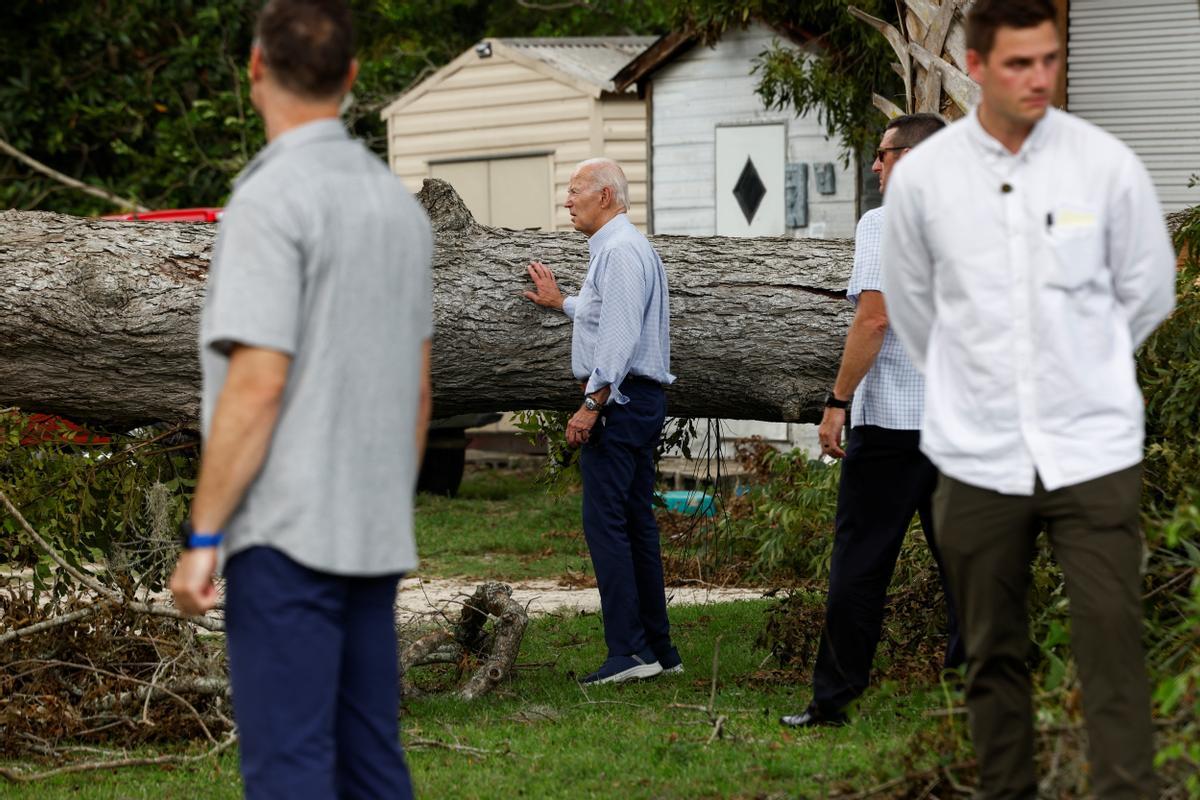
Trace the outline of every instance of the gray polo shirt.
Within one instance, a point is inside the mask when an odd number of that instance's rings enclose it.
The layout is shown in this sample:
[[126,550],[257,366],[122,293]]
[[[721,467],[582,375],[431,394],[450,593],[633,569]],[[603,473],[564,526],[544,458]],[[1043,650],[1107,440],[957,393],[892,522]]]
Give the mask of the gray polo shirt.
[[230,344],[236,343],[279,351],[293,357],[280,412],[264,465],[226,527],[225,557],[257,544],[271,546],[311,569],[342,575],[374,575],[410,571],[416,567],[412,502],[418,467],[414,438],[418,412],[422,343],[432,336],[431,229],[422,208],[378,158],[347,134],[339,120],[328,119],[307,124],[277,137],[242,171],[219,226],[199,336],[203,377],[203,429],[206,436],[227,373]]

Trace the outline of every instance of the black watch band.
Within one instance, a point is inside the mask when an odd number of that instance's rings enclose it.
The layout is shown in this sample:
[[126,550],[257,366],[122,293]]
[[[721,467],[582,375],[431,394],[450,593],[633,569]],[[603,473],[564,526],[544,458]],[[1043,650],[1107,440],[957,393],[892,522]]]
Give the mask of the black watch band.
[[831,390],[827,395],[825,402],[825,407],[829,408],[844,409],[848,408],[850,400],[838,400]]

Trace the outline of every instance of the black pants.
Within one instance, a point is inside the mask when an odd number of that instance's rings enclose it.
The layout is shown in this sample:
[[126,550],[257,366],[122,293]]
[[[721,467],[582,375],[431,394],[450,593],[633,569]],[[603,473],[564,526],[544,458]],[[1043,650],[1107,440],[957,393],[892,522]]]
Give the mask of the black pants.
[[[941,559],[933,540],[931,498],[937,482],[937,470],[919,450],[919,432],[894,430],[873,426],[851,428],[841,474],[826,616],[813,677],[814,703],[825,714],[835,713],[862,694],[869,684],[870,669],[880,636],[887,591],[907,529],[915,513],[919,513],[926,539],[941,571]],[[958,633],[955,606],[946,590],[949,637],[945,658],[946,666],[958,666],[965,657]],[[942,571],[943,589],[947,585]]]
[[608,655],[615,656],[662,654],[671,648],[660,548],[660,536],[653,510],[655,476],[654,451],[660,438],[666,410],[665,394],[660,384],[630,375],[620,386],[629,403],[607,407],[580,453],[583,482],[582,514],[584,531],[599,590]]

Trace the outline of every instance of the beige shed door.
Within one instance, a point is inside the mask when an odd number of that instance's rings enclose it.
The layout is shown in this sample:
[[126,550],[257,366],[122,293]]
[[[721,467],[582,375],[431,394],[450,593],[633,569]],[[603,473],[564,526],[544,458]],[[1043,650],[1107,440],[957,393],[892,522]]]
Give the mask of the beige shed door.
[[454,187],[478,222],[492,227],[553,229],[553,190],[550,173],[551,159],[547,156],[481,159],[477,160],[436,163],[430,165],[431,176],[445,180]]

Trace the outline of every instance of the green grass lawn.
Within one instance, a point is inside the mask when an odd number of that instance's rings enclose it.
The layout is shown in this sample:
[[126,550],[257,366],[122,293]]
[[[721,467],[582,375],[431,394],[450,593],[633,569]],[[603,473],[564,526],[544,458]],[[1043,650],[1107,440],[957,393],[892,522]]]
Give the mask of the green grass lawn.
[[[925,714],[947,702],[937,686],[882,686],[865,696],[850,727],[797,734],[780,727],[777,716],[799,710],[810,697],[804,678],[772,672],[767,653],[757,643],[769,600],[672,609],[672,623],[688,673],[631,685],[582,689],[574,679],[597,667],[605,656],[600,619],[595,613],[534,618],[526,632],[516,677],[493,694],[469,705],[439,693],[409,699],[402,718],[405,740],[427,740],[488,751],[481,755],[428,745],[409,751],[418,796],[440,798],[602,798],[815,797],[873,787],[905,771],[936,766],[936,747],[914,747],[914,740],[947,725],[960,725],[958,717],[931,719]],[[479,470],[468,472],[458,499],[422,496],[418,501],[417,532],[423,576],[517,581],[591,571],[580,529],[578,489],[550,490],[536,482],[536,473]],[[29,786],[0,783],[0,797],[86,799],[240,797],[236,750],[217,759],[184,766],[134,768],[63,776]],[[721,638],[715,714],[724,717],[723,735],[712,740],[713,726],[708,714],[714,646]],[[422,669],[413,680],[428,689],[457,685],[459,677],[442,667]],[[823,599],[818,591],[811,596],[815,612]]]
[[518,581],[523,579],[557,577],[569,573],[592,573],[580,522],[580,491],[576,488],[549,488],[535,480],[538,473],[469,468],[457,498],[420,495],[417,502],[416,527],[421,564],[416,574],[425,577],[456,577]]
[[[493,695],[469,705],[445,696],[428,696],[407,701],[402,720],[405,738],[431,740],[489,751],[481,756],[434,748],[412,749],[409,756],[418,796],[446,798],[528,797],[533,798],[647,798],[812,797],[872,787],[906,770],[936,766],[936,755],[914,755],[913,737],[937,724],[925,715],[945,702],[936,686],[900,694],[887,685],[866,695],[849,727],[798,734],[779,727],[777,716],[800,708],[808,699],[808,687],[779,682],[775,673],[758,671],[767,654],[754,644],[766,604],[765,600],[676,609],[671,614],[688,673],[629,685],[581,688],[573,678],[591,670],[604,658],[600,622],[595,614],[539,618],[532,623],[525,637],[517,678]],[[239,798],[236,757],[231,753],[217,763],[174,768],[141,768],[63,777],[26,788],[0,785],[2,796],[18,798]],[[710,697],[713,650],[719,636],[720,650],[715,713],[725,717],[723,736],[709,742],[713,729],[706,710],[676,706],[707,706]],[[453,675],[424,671],[417,682],[428,686],[453,680]]]

